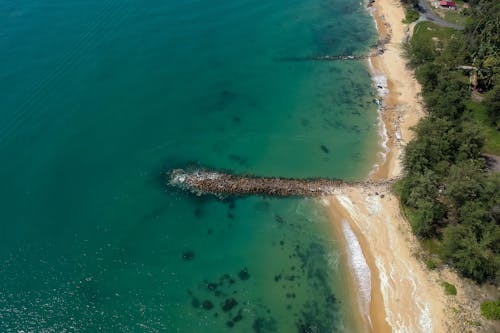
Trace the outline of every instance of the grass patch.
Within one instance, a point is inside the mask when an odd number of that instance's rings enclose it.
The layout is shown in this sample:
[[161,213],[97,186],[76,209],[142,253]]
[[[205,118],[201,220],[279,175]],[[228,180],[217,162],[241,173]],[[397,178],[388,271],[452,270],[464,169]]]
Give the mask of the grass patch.
[[454,296],[457,295],[457,291],[456,287],[452,284],[445,281],[443,281],[442,283],[442,287],[443,285],[445,295],[450,295]]
[[421,241],[421,243],[423,248],[432,255],[434,255],[439,256],[441,252],[440,251],[440,244],[438,240],[434,239],[425,239]]
[[427,21],[423,21],[416,25],[414,31],[414,37],[420,39],[432,40],[433,37],[437,38],[442,41],[447,40],[455,34],[460,33],[455,30],[451,28],[440,27],[433,23]]
[[462,26],[466,24],[467,18],[464,14],[457,10],[446,10],[444,13],[444,17],[445,21],[459,25],[463,25]]
[[430,259],[426,261],[426,266],[429,270],[433,270],[437,268],[437,263],[432,259]]
[[493,320],[500,320],[500,300],[496,301],[487,301],[482,303],[480,307],[481,311],[481,313],[486,319]]
[[491,121],[486,113],[486,109],[484,105],[476,102],[471,101],[466,105],[471,111],[474,120],[477,122],[481,129],[482,134],[484,135],[486,140],[484,148],[484,153],[496,155],[500,155],[500,133],[491,123]]
[[408,24],[409,24],[418,20],[420,16],[420,15],[416,10],[410,9],[406,9],[405,19],[403,19],[403,23]]
[[476,321],[472,321],[468,320],[467,323],[469,326],[473,326],[478,327],[482,326],[481,323],[482,322]]

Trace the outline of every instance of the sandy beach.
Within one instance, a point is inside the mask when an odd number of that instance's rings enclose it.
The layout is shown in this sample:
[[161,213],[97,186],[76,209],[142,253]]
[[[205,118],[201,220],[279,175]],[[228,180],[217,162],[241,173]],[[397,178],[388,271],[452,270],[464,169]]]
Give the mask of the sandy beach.
[[[474,328],[468,322],[481,321],[479,310],[480,299],[484,297],[479,288],[465,282],[448,269],[442,268],[437,271],[430,271],[417,256],[421,252],[420,245],[411,232],[409,224],[401,214],[399,202],[387,186],[359,186],[345,189],[323,201],[328,208],[329,215],[337,235],[343,240],[347,255],[346,263],[349,267],[354,280],[359,282],[353,289],[360,302],[365,302],[363,294],[359,266],[368,265],[371,297],[368,302],[369,312],[364,314],[361,308],[360,313],[364,320],[364,330],[374,332],[469,332],[482,331],[486,327]],[[382,101],[380,112],[381,154],[378,162],[368,177],[375,181],[396,178],[402,173],[401,158],[405,145],[412,139],[412,129],[425,114],[419,95],[420,86],[407,66],[403,55],[402,44],[414,27],[403,24],[404,10],[398,0],[377,0],[371,9],[381,40],[388,39],[384,53],[368,60],[376,88]],[[365,265],[351,258],[357,255],[350,250],[348,233],[340,226],[346,222],[356,236],[364,256]],[[459,296],[445,296],[441,285],[442,280],[451,281],[459,290]]]

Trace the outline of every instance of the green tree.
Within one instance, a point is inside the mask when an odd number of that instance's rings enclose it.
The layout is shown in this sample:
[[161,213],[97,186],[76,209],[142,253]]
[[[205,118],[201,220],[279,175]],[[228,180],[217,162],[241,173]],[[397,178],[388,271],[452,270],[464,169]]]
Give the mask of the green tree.
[[429,199],[421,199],[416,202],[417,208],[411,221],[412,230],[418,237],[423,238],[428,238],[436,236],[436,231],[441,222],[446,214],[446,210],[444,206],[435,200]]
[[444,180],[445,186],[444,194],[451,202],[455,208],[459,208],[468,201],[478,200],[482,196],[485,186],[485,176],[483,172],[479,161],[473,160],[467,160],[451,166],[449,174]]
[[[472,160],[476,160],[480,159],[481,155],[481,150],[485,143],[485,138],[481,131],[479,127],[476,123],[469,121],[463,121],[460,126],[460,130],[457,134],[456,139],[456,144],[458,145],[458,149],[455,160],[458,161]],[[482,163],[476,166],[482,169]]]
[[489,117],[492,122],[496,127],[496,128],[500,130],[500,81],[493,89],[486,94],[484,102]]
[[488,280],[495,280],[500,270],[500,262],[498,254],[491,249],[500,244],[500,229],[485,230],[485,235],[478,241],[477,234],[470,226],[461,224],[449,226],[445,229],[442,247],[442,251],[444,259],[455,267],[463,276],[471,278],[479,282],[484,282]]

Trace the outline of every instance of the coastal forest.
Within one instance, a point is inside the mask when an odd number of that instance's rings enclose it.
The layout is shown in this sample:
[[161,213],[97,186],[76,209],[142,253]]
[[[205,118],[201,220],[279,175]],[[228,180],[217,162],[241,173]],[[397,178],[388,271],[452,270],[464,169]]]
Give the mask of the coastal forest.
[[465,17],[465,30],[457,30],[439,27],[430,22],[422,22],[416,25],[412,38],[404,44],[410,65],[422,87],[422,96],[428,115],[414,128],[415,137],[407,146],[403,161],[404,175],[394,188],[400,197],[404,212],[411,224],[413,232],[420,238],[430,254],[427,265],[431,268],[442,263],[452,266],[463,276],[478,282],[500,284],[500,174],[489,167],[488,156],[500,154],[500,2],[496,0],[471,0],[467,9],[462,12]]

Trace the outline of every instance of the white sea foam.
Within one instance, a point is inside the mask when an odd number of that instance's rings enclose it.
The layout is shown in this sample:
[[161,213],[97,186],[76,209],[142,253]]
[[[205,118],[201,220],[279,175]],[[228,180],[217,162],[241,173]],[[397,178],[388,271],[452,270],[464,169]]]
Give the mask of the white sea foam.
[[371,300],[371,273],[358,240],[347,221],[343,219],[342,226],[343,232],[346,239],[349,255],[349,264],[353,271],[357,285],[358,285],[360,297],[362,301],[360,302],[361,312],[369,319],[369,308]]
[[376,215],[382,212],[382,204],[378,196],[367,196],[365,200],[366,206],[367,209],[371,216],[372,215]]
[[324,197],[320,199],[321,204],[326,207],[329,207],[330,205],[330,201],[325,197]]
[[430,313],[430,307],[428,303],[425,303],[423,308],[420,308],[421,312],[420,316],[419,317],[419,324],[422,330],[422,332],[432,332],[433,328],[432,321]]
[[393,316],[388,303],[389,285],[389,279],[384,266],[381,259],[378,257],[375,258],[375,263],[379,272],[379,277],[381,286],[380,287],[386,315],[389,323],[392,327],[393,331],[395,329],[391,316]]
[[[398,259],[400,267],[396,270],[395,265],[389,263],[385,266],[382,259],[377,257],[375,262],[379,272],[379,276],[381,284],[381,290],[383,295],[384,305],[388,321],[392,327],[393,332],[401,333],[424,332],[432,332],[433,326],[430,310],[430,305],[422,300],[419,294],[419,289],[418,280],[416,279],[412,268],[410,264],[404,260]],[[411,299],[418,309],[418,318],[403,318],[401,314],[392,312],[389,303],[396,296],[397,290],[392,290],[391,284],[400,285],[404,281],[408,281],[411,287]],[[388,218],[386,224],[388,229],[395,229]],[[389,240],[391,249],[395,249],[393,236]],[[389,235],[393,235],[396,230],[392,230]]]

